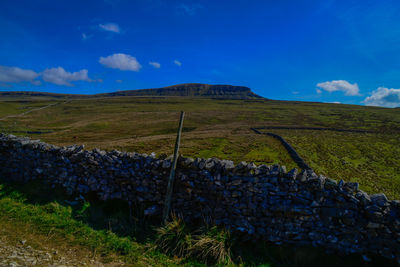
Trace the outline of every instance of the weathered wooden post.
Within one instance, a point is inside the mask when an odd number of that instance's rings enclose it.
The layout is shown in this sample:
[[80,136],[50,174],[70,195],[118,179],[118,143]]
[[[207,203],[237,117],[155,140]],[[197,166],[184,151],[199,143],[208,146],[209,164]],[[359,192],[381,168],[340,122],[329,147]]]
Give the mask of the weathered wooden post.
[[184,111],[181,111],[180,118],[179,126],[176,140],[174,152],[173,157],[173,161],[171,167],[170,174],[168,182],[166,196],[163,211],[163,223],[166,224],[167,222],[170,210],[172,193],[173,191],[173,187],[175,176],[175,171],[178,157],[180,141],[181,133],[183,124],[184,116]]

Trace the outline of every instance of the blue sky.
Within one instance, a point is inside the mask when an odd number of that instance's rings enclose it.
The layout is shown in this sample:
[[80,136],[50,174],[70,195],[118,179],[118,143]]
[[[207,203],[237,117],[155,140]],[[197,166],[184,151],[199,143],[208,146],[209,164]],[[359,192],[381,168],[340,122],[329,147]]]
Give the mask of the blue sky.
[[256,93],[271,99],[335,102],[392,107],[400,106],[400,10],[400,2],[395,0],[361,1],[310,0],[252,1],[245,0],[227,1],[144,0],[138,1],[111,0],[97,1],[37,1],[1,0],[0,7],[0,91],[21,90],[84,94],[159,87],[188,82],[241,85],[250,87]]

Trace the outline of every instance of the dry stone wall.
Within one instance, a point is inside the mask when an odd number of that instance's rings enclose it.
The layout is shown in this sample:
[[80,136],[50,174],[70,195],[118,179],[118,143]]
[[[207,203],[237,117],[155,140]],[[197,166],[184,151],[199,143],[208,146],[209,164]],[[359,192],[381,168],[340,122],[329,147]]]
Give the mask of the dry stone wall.
[[289,143],[287,143],[285,139],[279,135],[273,133],[267,132],[264,133],[255,128],[251,128],[254,132],[258,134],[262,134],[274,137],[275,138],[281,142],[281,143],[285,148],[291,157],[292,159],[301,169],[306,170],[310,170],[312,169],[296,151]]
[[[181,214],[187,222],[206,219],[218,225],[223,225],[235,232],[240,232],[243,237],[254,240],[259,239],[267,240],[277,244],[290,243],[301,245],[312,245],[340,251],[346,253],[377,253],[400,262],[400,201],[387,199],[384,194],[369,195],[359,189],[357,183],[337,181],[315,174],[311,169],[300,173],[295,169],[287,172],[284,166],[275,165],[271,166],[242,162],[236,165],[232,161],[215,159],[194,159],[180,157],[178,164],[172,206],[175,213]],[[161,215],[171,161],[150,155],[115,151],[107,152],[96,149],[88,151],[82,146],[59,147],[26,138],[0,134],[0,174],[5,180],[26,181],[34,179],[43,179],[52,184],[61,185],[71,194],[86,194],[94,191],[102,200],[121,199],[142,206],[145,216],[156,217]]]

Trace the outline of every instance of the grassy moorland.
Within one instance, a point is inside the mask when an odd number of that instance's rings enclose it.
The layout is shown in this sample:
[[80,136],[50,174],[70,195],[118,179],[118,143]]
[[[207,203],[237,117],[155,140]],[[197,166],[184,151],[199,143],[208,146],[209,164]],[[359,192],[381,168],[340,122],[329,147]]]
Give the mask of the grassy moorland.
[[[237,161],[250,161],[269,164],[278,163],[291,168],[296,166],[279,142],[268,136],[255,134],[249,127],[277,126],[304,127],[332,127],[344,129],[358,129],[372,131],[377,133],[357,133],[303,130],[268,130],[285,137],[317,172],[333,178],[359,182],[362,188],[370,193],[384,192],[391,198],[400,199],[400,156],[400,109],[391,109],[350,105],[264,100],[222,100],[199,98],[159,97],[117,97],[77,99],[70,101],[42,97],[0,99],[0,119],[10,115],[20,114],[29,110],[46,106],[53,103],[60,103],[45,109],[37,110],[20,117],[10,117],[0,121],[0,131],[30,136],[57,145],[85,144],[88,149],[96,147],[108,150],[114,149],[147,153],[153,152],[168,154],[172,153],[180,110],[186,111],[181,147],[181,153],[186,156],[201,157],[217,157]],[[28,133],[42,130],[43,134]]]

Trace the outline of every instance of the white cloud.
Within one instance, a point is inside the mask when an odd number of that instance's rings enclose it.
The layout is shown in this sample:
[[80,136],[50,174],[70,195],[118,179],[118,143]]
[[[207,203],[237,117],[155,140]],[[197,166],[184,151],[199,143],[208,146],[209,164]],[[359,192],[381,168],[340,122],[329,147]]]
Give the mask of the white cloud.
[[124,81],[120,80],[116,80],[117,83],[122,83]]
[[1,66],[0,64],[0,82],[10,83],[14,83],[27,82],[37,85],[39,85],[41,81],[35,80],[39,75],[39,74],[32,70],[17,68],[19,67],[15,67]]
[[394,88],[389,89],[384,87],[379,87],[378,89],[372,92],[371,96],[364,98],[366,99],[362,102],[364,103],[368,106],[378,106],[394,108],[395,107],[400,107],[400,89],[392,89]]
[[182,63],[180,61],[176,60],[174,60],[174,64],[176,64],[178,66],[182,66]]
[[157,62],[149,62],[149,64],[153,66],[153,67],[158,69],[159,68],[161,67],[161,64]]
[[320,94],[323,92],[319,89],[316,89],[316,91],[319,95]]
[[334,81],[329,81],[317,84],[317,87],[329,92],[339,91],[343,91],[346,95],[352,96],[359,95],[359,88],[357,84],[358,83],[351,84],[347,81],[343,80],[332,80]]
[[121,30],[118,24],[114,23],[106,23],[102,24],[99,24],[100,29],[107,31],[116,33],[120,33],[121,31]]
[[41,81],[35,79],[41,77],[45,81],[59,85],[74,86],[69,82],[77,81],[98,82],[102,82],[102,79],[93,80],[88,77],[88,70],[83,69],[78,72],[67,72],[63,67],[45,69],[43,72],[38,73],[32,70],[28,70],[15,67],[0,66],[0,82],[5,82],[1,86],[5,87],[5,86],[9,87],[7,83],[14,83],[29,82],[35,85],[40,85]]
[[142,67],[140,63],[136,60],[136,58],[132,56],[127,54],[117,53],[118,54],[114,54],[107,57],[100,57],[99,62],[100,63],[109,68],[132,71],[139,71]]
[[74,85],[69,82],[78,81],[85,81],[92,82],[93,80],[88,77],[88,70],[84,69],[83,69],[78,72],[73,72],[73,73],[65,71],[65,69],[61,67],[56,67],[58,68],[52,68],[44,70],[41,74],[44,81],[52,83],[58,85],[72,86]]
[[297,95],[299,94],[299,91],[292,91],[292,94]]

